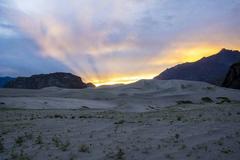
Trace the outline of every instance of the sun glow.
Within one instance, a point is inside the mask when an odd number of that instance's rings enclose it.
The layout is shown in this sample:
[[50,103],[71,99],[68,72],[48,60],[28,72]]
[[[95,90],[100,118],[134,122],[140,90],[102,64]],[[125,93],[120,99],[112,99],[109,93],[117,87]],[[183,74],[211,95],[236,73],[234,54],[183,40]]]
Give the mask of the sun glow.
[[194,48],[187,50],[183,50],[179,51],[183,54],[181,54],[182,59],[180,60],[183,62],[193,62],[198,60],[204,57],[206,57],[216,53],[220,51],[221,47],[220,48],[218,47],[206,47],[204,48]]
[[167,67],[173,66],[181,63],[190,62],[194,62],[204,57],[206,57],[217,53],[223,48],[219,46],[208,46],[198,45],[200,46],[195,46],[191,47],[181,48],[170,49],[165,51],[166,53],[165,55],[161,55],[155,60],[153,60],[152,64],[157,65],[163,64]]
[[97,87],[105,85],[109,85],[122,84],[128,84],[133,83],[139,80],[144,79],[151,79],[155,76],[157,75],[143,75],[141,76],[130,76],[126,77],[128,76],[122,77],[112,77],[108,79],[104,80],[94,80],[92,81]]
[[[135,82],[142,79],[151,79],[156,76],[164,70],[165,70],[166,65],[167,67],[171,67],[181,63],[190,62],[194,62],[204,57],[206,57],[210,56],[219,52],[222,48],[217,46],[208,46],[204,47],[195,47],[186,49],[180,48],[176,50],[168,51],[172,54],[167,54],[164,56],[162,56],[156,60],[149,62],[153,65],[160,66],[155,68],[157,68],[158,69],[153,69],[150,74],[149,70],[147,72],[142,74],[142,75],[135,76],[129,75],[130,76],[122,75],[116,75],[108,76],[111,78],[97,80],[93,79],[92,82],[97,86],[107,85],[122,84],[127,84]],[[164,65],[165,67],[163,67],[159,65]]]

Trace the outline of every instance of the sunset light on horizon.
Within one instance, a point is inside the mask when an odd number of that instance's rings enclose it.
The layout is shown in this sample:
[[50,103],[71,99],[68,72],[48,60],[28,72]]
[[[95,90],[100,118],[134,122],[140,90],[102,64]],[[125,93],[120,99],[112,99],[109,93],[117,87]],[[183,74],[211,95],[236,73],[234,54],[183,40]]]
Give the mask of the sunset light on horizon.
[[134,0],[104,1],[88,0],[90,1],[76,0],[71,1],[63,0],[54,0],[50,1],[44,0],[7,0],[9,1],[0,0],[0,47],[1,53],[0,72],[0,76],[27,76],[35,74],[57,72],[70,72],[79,76],[86,82],[93,82],[96,86],[122,83],[127,84],[143,79],[151,79],[166,69],[185,62],[193,62],[205,57],[218,53],[223,48],[235,50],[240,50],[240,18],[240,1],[236,0],[222,0],[214,1],[204,0],[200,1],[194,0],[186,0],[186,4],[177,0],[154,0],[138,1]]

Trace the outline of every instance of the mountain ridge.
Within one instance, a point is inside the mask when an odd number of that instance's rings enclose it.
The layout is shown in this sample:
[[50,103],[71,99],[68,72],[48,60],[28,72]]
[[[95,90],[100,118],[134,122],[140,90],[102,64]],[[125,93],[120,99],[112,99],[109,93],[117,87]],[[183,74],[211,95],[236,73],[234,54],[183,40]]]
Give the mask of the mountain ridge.
[[15,79],[15,78],[8,76],[3,76],[5,77],[0,77],[0,88],[1,88],[7,83],[10,81]]
[[4,88],[10,88],[29,89],[40,89],[48,87],[55,87],[66,88],[77,89],[81,89],[89,87],[93,87],[95,86],[91,83],[84,83],[81,78],[71,73],[57,72],[54,73],[44,74],[33,75],[29,77],[18,77],[14,80],[10,81],[5,85],[4,84]]
[[236,89],[240,89],[240,62],[236,63],[234,63],[230,68],[226,77],[222,85],[224,87]]
[[231,65],[239,61],[240,61],[240,52],[237,50],[231,50],[223,48],[221,51],[216,54],[212,55],[208,57],[204,57],[194,62],[188,62],[176,65],[176,66],[167,69],[154,78],[154,79],[165,80],[175,79],[184,80],[198,81],[202,81],[217,85],[221,85]]

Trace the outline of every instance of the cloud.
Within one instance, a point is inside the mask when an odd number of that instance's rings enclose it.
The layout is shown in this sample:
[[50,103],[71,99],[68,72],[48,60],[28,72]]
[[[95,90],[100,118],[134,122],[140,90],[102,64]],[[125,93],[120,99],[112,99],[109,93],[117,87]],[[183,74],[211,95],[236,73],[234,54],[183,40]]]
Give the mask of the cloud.
[[[30,55],[38,56],[39,62],[44,62],[49,59],[59,66],[66,66],[69,70],[81,76],[87,81],[92,81],[96,83],[102,83],[112,81],[132,81],[139,78],[149,78],[158,74],[165,68],[186,61],[193,61],[210,54],[213,54],[224,47],[226,48],[239,49],[240,45],[239,37],[240,31],[239,26],[240,24],[239,15],[240,4],[238,0],[204,0],[200,1],[192,0],[152,0],[140,1],[134,0],[104,1],[91,0],[87,1],[81,0],[72,0],[71,2],[66,0],[35,0],[34,2],[30,0],[10,0],[2,5],[4,12],[1,17],[5,19],[6,23],[0,25],[0,35],[2,30],[10,30],[18,33],[21,38],[27,37],[32,42],[27,45],[36,46],[35,50],[36,54],[28,53]],[[45,70],[53,70],[49,62],[49,66],[44,66]],[[16,47],[23,50],[26,44]],[[14,37],[5,31],[2,31],[9,37]],[[60,67],[56,67],[55,69],[63,69]],[[7,60],[13,62],[12,58]],[[34,69],[36,73],[40,70]]]
[[38,73],[45,73],[59,71],[70,71],[63,65],[57,61],[53,59],[47,59],[43,57],[40,55],[38,46],[30,39],[21,37],[15,37],[7,38],[1,37],[0,40],[1,57],[0,66],[0,76],[5,76],[7,75],[12,76],[16,76],[18,75],[23,76],[27,76]]

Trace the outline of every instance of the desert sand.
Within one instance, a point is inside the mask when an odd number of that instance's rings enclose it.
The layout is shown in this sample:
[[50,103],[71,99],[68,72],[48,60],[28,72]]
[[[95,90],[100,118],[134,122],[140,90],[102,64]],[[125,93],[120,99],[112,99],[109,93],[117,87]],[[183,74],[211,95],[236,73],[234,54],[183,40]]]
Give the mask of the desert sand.
[[1,130],[0,153],[0,159],[43,160],[51,160],[55,159],[64,160],[121,160],[133,160],[194,159],[219,160],[223,159],[238,160],[240,156],[240,90],[221,88],[207,83],[176,80],[163,81],[157,80],[142,80],[135,83],[127,85],[106,86],[79,90],[58,88],[54,87],[37,90],[7,89],[0,89],[0,126]]

